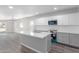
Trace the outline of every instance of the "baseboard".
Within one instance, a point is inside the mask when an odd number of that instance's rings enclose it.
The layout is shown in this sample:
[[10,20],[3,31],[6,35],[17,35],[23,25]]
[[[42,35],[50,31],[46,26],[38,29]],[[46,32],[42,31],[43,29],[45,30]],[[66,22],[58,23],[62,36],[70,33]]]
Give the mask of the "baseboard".
[[21,42],[21,46],[23,46],[32,50],[36,52],[37,53],[42,53],[42,52],[30,47],[22,43]]
[[67,44],[62,43],[58,42],[58,44],[60,44],[73,48],[79,49],[79,47],[74,46]]

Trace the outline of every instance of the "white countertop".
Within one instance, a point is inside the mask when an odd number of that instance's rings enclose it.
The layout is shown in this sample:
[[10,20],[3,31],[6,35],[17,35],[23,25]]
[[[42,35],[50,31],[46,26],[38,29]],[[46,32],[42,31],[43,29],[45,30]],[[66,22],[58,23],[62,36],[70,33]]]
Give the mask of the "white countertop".
[[34,32],[24,33],[19,33],[19,32],[17,33],[27,35],[35,37],[44,38],[50,34],[50,32],[42,32],[38,33]]
[[79,31],[56,31],[59,32],[68,33],[75,34],[79,34]]

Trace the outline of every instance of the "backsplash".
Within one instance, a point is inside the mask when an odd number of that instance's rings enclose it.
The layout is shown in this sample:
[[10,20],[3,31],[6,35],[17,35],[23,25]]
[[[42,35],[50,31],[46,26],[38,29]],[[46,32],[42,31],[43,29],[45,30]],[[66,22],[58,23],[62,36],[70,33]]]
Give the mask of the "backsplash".
[[63,31],[66,32],[66,31],[69,32],[79,32],[79,25],[65,25],[61,26],[63,25],[55,26],[49,26],[51,27],[44,25],[41,26],[41,25],[38,26],[36,25],[34,30],[35,30],[39,31],[37,30],[42,31],[49,31],[50,29],[53,30],[58,30],[56,31],[63,32]]

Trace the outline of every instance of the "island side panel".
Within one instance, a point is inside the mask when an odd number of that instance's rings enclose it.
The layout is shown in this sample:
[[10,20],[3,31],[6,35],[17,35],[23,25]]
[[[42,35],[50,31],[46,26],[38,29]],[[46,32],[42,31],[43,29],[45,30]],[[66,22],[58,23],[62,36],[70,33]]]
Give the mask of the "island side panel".
[[52,46],[51,40],[52,38],[50,34],[45,37],[46,42],[46,46],[47,52],[49,52]]
[[47,47],[46,43],[47,45],[47,40],[44,38],[35,37],[28,35],[22,35],[21,33],[20,38],[22,42],[21,44],[25,45],[26,47],[31,48],[31,49],[36,51],[37,52],[44,52],[42,53],[47,52],[48,52],[47,49],[46,45]]

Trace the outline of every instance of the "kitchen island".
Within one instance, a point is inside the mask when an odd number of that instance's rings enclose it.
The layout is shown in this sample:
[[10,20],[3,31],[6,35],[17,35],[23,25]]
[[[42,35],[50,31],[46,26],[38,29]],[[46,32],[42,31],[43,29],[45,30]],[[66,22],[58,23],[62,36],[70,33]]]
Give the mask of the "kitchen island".
[[19,33],[19,39],[21,39],[21,45],[34,51],[39,53],[43,52],[41,53],[47,53],[50,49],[51,45],[51,41],[50,32],[45,32],[37,33],[32,32],[28,33]]

